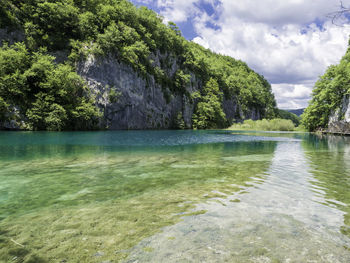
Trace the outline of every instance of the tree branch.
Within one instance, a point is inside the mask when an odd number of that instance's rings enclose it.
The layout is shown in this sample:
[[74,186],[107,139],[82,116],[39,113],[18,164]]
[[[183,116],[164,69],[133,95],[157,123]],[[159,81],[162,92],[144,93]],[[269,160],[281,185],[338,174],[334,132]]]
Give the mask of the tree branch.
[[332,24],[339,26],[341,26],[342,25],[338,25],[337,22],[338,21],[342,18],[347,14],[350,14],[350,8],[345,6],[344,7],[343,1],[340,1],[340,10],[335,12],[330,12],[332,13],[327,14],[327,17],[331,19],[332,20]]

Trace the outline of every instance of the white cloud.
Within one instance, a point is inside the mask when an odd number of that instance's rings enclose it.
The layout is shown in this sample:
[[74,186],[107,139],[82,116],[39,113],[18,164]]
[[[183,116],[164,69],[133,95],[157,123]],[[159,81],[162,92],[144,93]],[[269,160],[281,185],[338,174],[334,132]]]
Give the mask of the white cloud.
[[[211,49],[216,52],[228,55],[242,60],[259,73],[264,75],[272,84],[279,107],[284,108],[297,108],[306,106],[314,83],[330,64],[336,64],[345,53],[350,33],[350,25],[335,26],[326,15],[339,9],[341,3],[337,0],[242,0],[157,0],[158,7],[165,18],[177,22],[191,21],[197,34],[193,41]],[[216,13],[210,16],[201,7],[203,2],[210,3],[215,6]],[[344,6],[350,6],[350,0],[343,0]],[[215,24],[215,28],[208,26],[208,22]]]
[[275,96],[279,98],[279,106],[280,108],[289,109],[295,109],[302,108],[306,107],[310,97],[311,93],[311,88],[313,84],[312,83],[306,84],[291,84],[285,83],[287,84],[281,83],[283,84],[272,84],[272,88],[274,92]]
[[[221,0],[222,4],[222,17],[226,20],[232,18],[238,18],[244,21],[268,24],[280,25],[291,24],[301,24],[308,23],[315,20],[316,18],[323,19],[326,15],[339,9],[340,2],[336,0],[285,0],[281,1],[271,0],[245,0],[241,1],[233,0]],[[345,3],[350,1],[342,1]]]
[[306,33],[301,33],[301,28],[294,25],[287,25],[277,32],[276,30],[265,24],[242,23],[238,20],[236,24],[240,23],[238,28],[225,24],[221,24],[221,30],[206,29],[201,31],[200,37],[196,38],[195,41],[203,43],[207,43],[209,47],[217,52],[229,55],[247,62],[252,67],[259,72],[263,74],[273,83],[290,82],[298,83],[307,80],[314,79],[324,71],[327,66],[338,61],[345,52],[350,31],[350,27],[336,27],[329,22],[324,25],[324,29],[318,29],[314,23],[306,29]]
[[165,19],[165,22],[169,21],[178,22],[184,22],[188,19],[194,15],[199,11],[197,6],[194,5],[200,1],[196,0],[158,0],[157,3],[158,3],[158,7],[161,11],[161,15],[163,15]]
[[[237,1],[221,0],[219,20],[215,23],[221,28],[217,30],[205,27],[205,23],[195,19],[195,26],[198,37],[193,40],[219,53],[226,54],[242,60],[258,72],[262,74],[273,84],[273,88],[279,107],[284,108],[294,108],[305,107],[310,96],[313,84],[329,65],[337,63],[346,51],[350,30],[348,24],[340,27],[333,24],[325,18],[328,13],[333,12],[339,8],[339,3],[335,1],[323,0],[313,1],[291,0],[280,1],[266,0],[253,0]],[[296,97],[286,88],[294,87],[294,92],[298,92],[303,86],[304,98]]]

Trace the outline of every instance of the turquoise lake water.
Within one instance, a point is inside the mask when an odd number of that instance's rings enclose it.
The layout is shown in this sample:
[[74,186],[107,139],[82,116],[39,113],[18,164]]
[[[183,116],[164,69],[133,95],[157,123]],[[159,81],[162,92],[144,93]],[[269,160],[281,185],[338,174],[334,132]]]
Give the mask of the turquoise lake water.
[[320,137],[304,133],[272,133],[216,131],[111,131],[107,132],[0,132],[0,262],[196,262],[350,262],[350,138],[330,136]]

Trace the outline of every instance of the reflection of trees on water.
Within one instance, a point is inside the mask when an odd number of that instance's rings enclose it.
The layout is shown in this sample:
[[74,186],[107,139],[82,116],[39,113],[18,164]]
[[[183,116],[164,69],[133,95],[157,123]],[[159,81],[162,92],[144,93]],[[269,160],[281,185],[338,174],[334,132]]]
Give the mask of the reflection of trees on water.
[[318,181],[310,183],[321,187],[325,192],[326,205],[335,206],[339,209],[345,212],[344,221],[344,226],[341,227],[341,232],[350,237],[350,137],[332,136],[314,136],[307,140],[303,141],[303,146],[305,150],[305,153],[309,160],[312,171],[310,171]]

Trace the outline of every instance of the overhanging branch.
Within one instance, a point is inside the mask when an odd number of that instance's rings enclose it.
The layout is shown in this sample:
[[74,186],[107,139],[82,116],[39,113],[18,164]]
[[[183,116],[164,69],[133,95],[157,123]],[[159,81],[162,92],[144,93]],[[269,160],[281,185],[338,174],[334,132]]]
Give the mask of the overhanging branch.
[[342,1],[340,1],[340,10],[335,12],[330,12],[332,13],[327,14],[327,17],[331,19],[333,24],[336,25],[340,26],[342,25],[338,25],[337,22],[338,21],[343,18],[345,17],[345,15],[350,13],[350,7],[345,7]]

